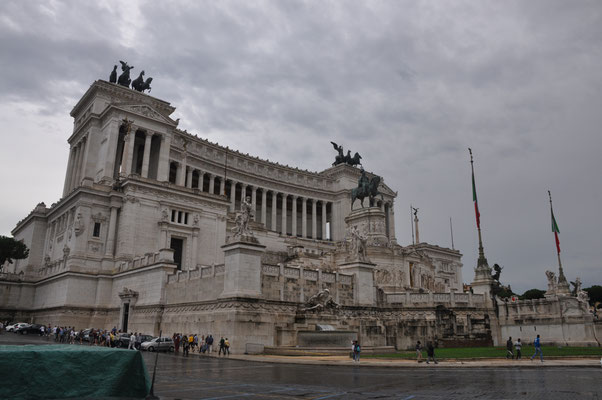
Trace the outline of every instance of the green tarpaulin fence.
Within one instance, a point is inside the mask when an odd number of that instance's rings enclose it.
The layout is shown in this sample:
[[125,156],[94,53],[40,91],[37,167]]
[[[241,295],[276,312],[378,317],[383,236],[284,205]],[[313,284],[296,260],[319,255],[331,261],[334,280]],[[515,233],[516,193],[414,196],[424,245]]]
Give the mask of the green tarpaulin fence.
[[108,398],[112,397],[131,398],[144,398],[150,391],[150,380],[140,351],[73,345],[29,345],[25,346],[0,346],[0,399],[63,398]]

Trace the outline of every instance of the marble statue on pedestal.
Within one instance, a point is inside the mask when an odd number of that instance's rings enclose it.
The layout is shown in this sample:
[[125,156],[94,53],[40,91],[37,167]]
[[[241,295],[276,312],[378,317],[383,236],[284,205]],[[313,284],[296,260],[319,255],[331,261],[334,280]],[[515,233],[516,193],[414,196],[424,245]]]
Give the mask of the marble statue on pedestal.
[[241,211],[237,215],[235,221],[236,226],[232,230],[234,239],[250,238],[254,238],[254,234],[249,228],[249,223],[250,219],[254,216],[252,202],[251,204],[251,199],[248,195],[242,202],[241,207]]

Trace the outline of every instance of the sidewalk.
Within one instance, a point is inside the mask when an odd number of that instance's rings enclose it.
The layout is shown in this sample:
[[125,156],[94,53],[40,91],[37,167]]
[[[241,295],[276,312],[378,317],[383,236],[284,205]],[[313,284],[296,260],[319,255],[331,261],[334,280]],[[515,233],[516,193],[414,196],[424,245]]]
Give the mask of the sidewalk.
[[567,357],[556,357],[544,358],[543,364],[538,358],[531,361],[529,356],[520,360],[494,359],[439,360],[438,364],[422,362],[418,363],[414,360],[386,359],[362,358],[360,363],[354,363],[349,357],[343,356],[286,356],[264,355],[236,355],[222,356],[191,353],[196,356],[204,357],[225,358],[247,361],[272,363],[329,366],[377,367],[384,368],[507,368],[537,368],[560,367],[602,368],[600,358],[588,357],[571,358]]

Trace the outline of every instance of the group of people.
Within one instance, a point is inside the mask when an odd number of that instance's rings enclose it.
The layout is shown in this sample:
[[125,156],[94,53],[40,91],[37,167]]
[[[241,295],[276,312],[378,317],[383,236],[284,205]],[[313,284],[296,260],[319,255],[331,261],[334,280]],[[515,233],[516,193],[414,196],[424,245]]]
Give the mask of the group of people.
[[[189,335],[178,333],[174,333],[172,337],[174,344],[175,353],[179,353],[181,347],[182,349],[182,355],[186,356],[191,352],[196,351],[201,354],[211,354],[214,349],[214,339],[212,334],[199,336],[198,334],[189,334]],[[219,351],[218,355],[230,355],[230,343],[228,338],[221,337],[218,343]]]
[[[513,359],[520,360],[522,357],[522,343],[519,337],[515,343],[510,336],[506,343],[506,351],[507,349],[506,358],[509,359]],[[534,353],[530,359],[532,360],[539,354],[541,362],[543,362],[543,354],[542,350],[541,345],[540,335],[537,336],[533,343],[534,349]],[[513,348],[515,351],[514,353]]]
[[[439,364],[435,357],[435,349],[432,342],[428,340],[426,347],[427,354],[427,358],[426,363],[429,364],[432,360],[435,364]],[[415,347],[417,357],[417,361],[419,364],[422,360],[422,355],[423,347],[421,343],[421,341],[417,341],[417,343]]]

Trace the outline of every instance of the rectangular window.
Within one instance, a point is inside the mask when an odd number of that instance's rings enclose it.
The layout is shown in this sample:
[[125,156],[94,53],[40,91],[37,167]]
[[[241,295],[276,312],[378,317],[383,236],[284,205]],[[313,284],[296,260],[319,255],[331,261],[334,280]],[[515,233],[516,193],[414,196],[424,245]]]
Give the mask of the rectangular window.
[[94,224],[93,233],[93,237],[99,238],[100,236],[101,227],[101,223],[99,222],[95,222]]
[[176,215],[177,211],[176,210],[172,210],[171,217],[171,222],[176,222]]
[[186,224],[187,226],[188,222],[188,217],[189,213],[185,213],[184,216],[184,224]]

